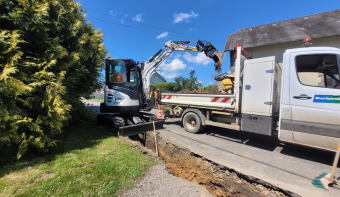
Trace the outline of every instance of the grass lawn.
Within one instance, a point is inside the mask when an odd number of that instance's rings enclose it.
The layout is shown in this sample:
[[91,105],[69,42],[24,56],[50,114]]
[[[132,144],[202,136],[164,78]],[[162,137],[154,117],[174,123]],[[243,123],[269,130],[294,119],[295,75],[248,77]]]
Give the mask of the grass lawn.
[[155,164],[155,159],[150,156],[142,154],[107,130],[101,127],[95,126],[95,120],[76,126],[69,126],[63,135],[61,143],[49,153],[39,157],[31,158],[26,158],[9,165],[0,167],[0,196],[100,196],[116,196],[122,191],[132,187],[134,179],[143,175],[144,171]]
[[100,102],[104,102],[104,100],[96,99],[90,99],[88,100]]
[[167,110],[172,111],[172,108],[161,107],[162,110]]

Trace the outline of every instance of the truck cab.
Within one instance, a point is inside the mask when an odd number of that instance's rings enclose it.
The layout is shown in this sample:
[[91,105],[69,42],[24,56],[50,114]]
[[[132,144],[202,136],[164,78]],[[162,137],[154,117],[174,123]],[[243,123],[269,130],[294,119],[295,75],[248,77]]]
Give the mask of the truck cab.
[[340,49],[329,47],[305,47],[307,48],[288,49],[284,54],[283,60],[282,81],[280,108],[280,112],[279,131],[278,136],[280,140],[334,151],[337,147],[339,143],[340,133],[340,86],[339,75]]

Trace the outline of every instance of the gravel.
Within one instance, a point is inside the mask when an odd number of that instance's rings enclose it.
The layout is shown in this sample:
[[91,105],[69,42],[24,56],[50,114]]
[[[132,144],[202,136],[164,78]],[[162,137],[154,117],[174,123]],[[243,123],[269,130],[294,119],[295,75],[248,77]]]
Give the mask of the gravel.
[[171,197],[175,196],[188,197],[208,197],[212,196],[205,188],[196,183],[190,182],[174,176],[170,174],[167,170],[166,165],[161,161],[159,161],[158,165],[153,166],[147,174],[140,180],[136,183],[135,188],[128,191],[121,195],[123,197],[148,196],[148,197],[153,196]]

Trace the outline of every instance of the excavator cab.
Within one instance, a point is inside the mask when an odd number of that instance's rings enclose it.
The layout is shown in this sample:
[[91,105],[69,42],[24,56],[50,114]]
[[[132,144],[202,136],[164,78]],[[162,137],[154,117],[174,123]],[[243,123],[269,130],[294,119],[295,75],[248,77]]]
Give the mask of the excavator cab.
[[[135,61],[131,59],[114,59],[110,58],[105,59],[105,79],[104,98],[104,102],[100,104],[100,114],[97,115],[97,121],[99,125],[104,125],[118,132],[118,135],[123,136],[129,136],[134,135],[148,131],[153,130],[153,120],[156,129],[160,129],[163,128],[163,120],[158,120],[154,114],[146,113],[148,105],[146,106],[145,96],[143,94],[143,84],[141,74],[141,69]],[[150,109],[155,105],[149,102],[151,107]]]

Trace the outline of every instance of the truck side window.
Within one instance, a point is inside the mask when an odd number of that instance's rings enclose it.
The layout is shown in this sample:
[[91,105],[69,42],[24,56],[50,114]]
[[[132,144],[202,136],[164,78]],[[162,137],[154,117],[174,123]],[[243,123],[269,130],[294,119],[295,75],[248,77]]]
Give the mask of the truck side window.
[[301,84],[309,86],[325,87],[330,88],[336,88],[340,89],[339,73],[339,69],[337,60],[337,56],[332,54],[316,54],[312,55],[303,55],[297,56],[295,60],[296,64],[297,75],[299,80]]

